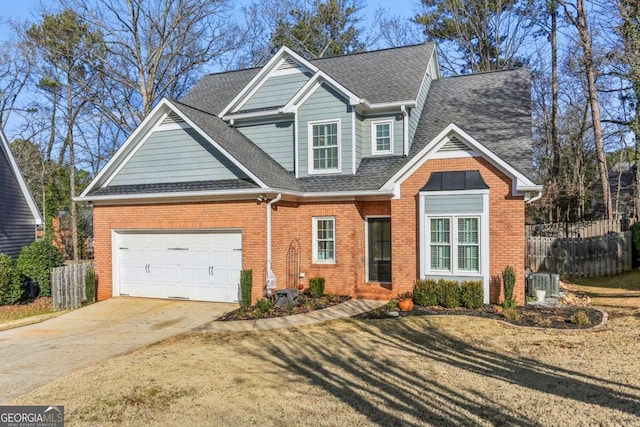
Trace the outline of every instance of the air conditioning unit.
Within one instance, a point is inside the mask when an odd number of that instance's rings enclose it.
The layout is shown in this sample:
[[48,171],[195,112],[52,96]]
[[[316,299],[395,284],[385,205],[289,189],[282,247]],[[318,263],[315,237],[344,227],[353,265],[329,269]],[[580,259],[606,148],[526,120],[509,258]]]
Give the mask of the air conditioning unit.
[[551,273],[530,273],[526,278],[527,295],[531,297],[535,297],[535,290],[545,290],[547,296],[559,294],[560,290],[559,286],[560,276],[559,274]]

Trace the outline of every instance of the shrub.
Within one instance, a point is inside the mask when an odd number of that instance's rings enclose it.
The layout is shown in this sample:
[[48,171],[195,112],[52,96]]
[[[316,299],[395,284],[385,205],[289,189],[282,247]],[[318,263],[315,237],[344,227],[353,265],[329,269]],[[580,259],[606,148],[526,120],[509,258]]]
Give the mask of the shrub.
[[309,289],[310,295],[314,298],[319,298],[324,295],[325,283],[325,277],[312,277],[309,282]]
[[514,297],[515,276],[513,268],[508,265],[502,273],[503,281],[504,292],[504,296],[503,307],[508,308],[515,308],[516,305]]
[[481,281],[463,281],[461,285],[460,292],[460,297],[462,305],[463,306],[470,309],[476,309],[480,308],[484,305],[483,284]]
[[8,305],[17,303],[23,299],[25,292],[25,288],[18,271],[12,258],[5,254],[0,254],[0,305]]
[[241,298],[241,306],[243,309],[247,309],[251,306],[252,283],[252,270],[251,269],[247,270],[242,270],[240,276]]
[[577,325],[583,326],[587,326],[591,325],[591,321],[587,314],[583,311],[579,311],[572,315],[572,316],[570,320],[571,322]]
[[96,275],[94,269],[89,269],[85,275],[85,288],[86,302],[91,303],[95,302],[96,280]]
[[259,313],[259,314],[266,313],[271,309],[272,305],[271,301],[268,299],[264,298],[259,300],[258,300],[255,305],[255,311]]
[[437,294],[438,304],[446,308],[454,308],[460,306],[460,289],[459,282],[454,280],[447,280],[441,279],[438,281],[438,285]]
[[438,305],[438,295],[437,291],[438,287],[438,283],[432,279],[428,279],[426,280],[416,280],[414,284],[414,288],[413,292],[414,296],[414,302],[419,305],[427,307],[428,306],[433,306]]
[[42,240],[33,243],[23,249],[18,258],[17,265],[19,272],[27,278],[37,283],[39,287],[39,292],[40,296],[51,296],[51,284],[50,277],[52,268],[64,265],[64,258],[61,251],[48,240]]
[[506,308],[502,311],[502,315],[503,315],[505,319],[510,320],[517,321],[519,320],[521,316],[517,309],[513,308]]

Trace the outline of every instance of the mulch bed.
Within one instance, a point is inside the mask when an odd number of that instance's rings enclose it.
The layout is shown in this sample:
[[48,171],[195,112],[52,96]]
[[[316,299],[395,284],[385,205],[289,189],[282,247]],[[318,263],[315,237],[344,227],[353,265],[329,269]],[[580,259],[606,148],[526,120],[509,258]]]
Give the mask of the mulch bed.
[[[548,307],[534,306],[518,307],[512,310],[505,310],[499,306],[488,305],[476,310],[464,308],[445,308],[437,306],[431,307],[426,307],[415,305],[413,310],[406,312],[392,310],[386,305],[375,310],[356,316],[356,318],[369,319],[390,319],[400,317],[434,315],[466,315],[501,320],[517,326],[536,327],[555,329],[587,329],[602,323],[602,313],[594,308],[569,306],[557,307]],[[392,317],[388,312],[394,311],[399,315]]]
[[344,302],[350,299],[350,296],[329,295],[325,295],[319,298],[314,298],[305,293],[300,293],[298,296],[297,304],[289,306],[277,306],[273,305],[270,310],[264,312],[257,309],[254,305],[245,311],[241,308],[225,314],[218,319],[220,321],[243,320],[251,320],[286,316],[305,313],[333,306]]

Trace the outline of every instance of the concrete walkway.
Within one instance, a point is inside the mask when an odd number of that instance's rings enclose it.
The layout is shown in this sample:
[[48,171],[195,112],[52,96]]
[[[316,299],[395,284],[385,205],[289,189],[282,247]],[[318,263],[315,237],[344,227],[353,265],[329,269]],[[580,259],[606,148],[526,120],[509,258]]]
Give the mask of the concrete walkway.
[[374,309],[384,305],[387,301],[363,300],[355,300],[353,299],[341,304],[313,312],[282,317],[252,320],[230,321],[213,321],[199,327],[195,330],[201,331],[220,332],[231,332],[254,331],[266,330],[291,327],[303,326],[341,318],[348,318]]
[[77,370],[107,359],[194,329],[238,307],[237,304],[214,303],[119,297],[94,304],[39,323],[0,332],[0,404],[5,402]]

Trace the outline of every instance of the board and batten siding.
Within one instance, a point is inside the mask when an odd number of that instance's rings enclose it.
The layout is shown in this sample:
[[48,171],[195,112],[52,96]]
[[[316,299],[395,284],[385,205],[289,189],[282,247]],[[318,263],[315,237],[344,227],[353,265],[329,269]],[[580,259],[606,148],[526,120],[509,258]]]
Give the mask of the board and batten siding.
[[135,154],[128,161],[109,184],[110,186],[184,182],[235,179],[247,179],[246,175],[193,129],[176,129],[178,130],[157,131],[152,133]]
[[298,108],[298,123],[299,127],[298,131],[299,145],[299,176],[302,177],[308,176],[310,156],[309,146],[310,142],[308,137],[309,131],[309,122],[326,121],[330,121],[340,119],[341,161],[340,169],[342,174],[352,174],[352,119],[351,108],[346,99],[330,88],[323,84]]
[[409,143],[412,144],[415,134],[422,112],[427,96],[432,80],[430,69],[424,78],[423,83],[419,91],[417,99],[416,107],[410,111],[409,122]]
[[0,252],[16,258],[24,246],[28,245],[35,240],[35,229],[36,223],[32,213],[22,191],[8,159],[0,146]]
[[282,76],[271,76],[244,104],[240,106],[239,110],[250,110],[263,108],[284,106],[303,85],[309,80],[310,76],[301,72]]
[[260,124],[238,127],[236,128],[288,171],[294,171],[294,125],[292,121],[283,121],[283,122]]
[[426,195],[424,198],[424,212],[428,215],[438,215],[467,214],[481,214],[483,211],[483,194],[471,194],[469,195]]
[[373,145],[372,134],[372,123],[376,122],[393,121],[393,154],[403,154],[403,132],[404,128],[403,123],[403,118],[401,114],[394,115],[390,115],[369,117],[364,118],[362,129],[363,129],[361,141],[363,156],[369,156],[373,155],[372,150]]

